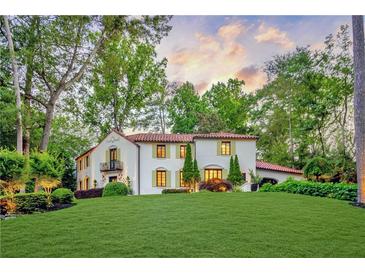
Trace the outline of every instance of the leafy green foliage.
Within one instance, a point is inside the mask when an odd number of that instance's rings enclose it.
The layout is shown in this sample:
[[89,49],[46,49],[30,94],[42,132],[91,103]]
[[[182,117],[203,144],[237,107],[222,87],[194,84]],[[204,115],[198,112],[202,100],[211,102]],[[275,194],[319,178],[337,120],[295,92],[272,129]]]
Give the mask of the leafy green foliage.
[[236,186],[242,185],[243,181],[243,177],[242,176],[238,159],[238,156],[236,155],[230,157],[230,162],[229,171],[228,178],[227,176],[228,181],[232,182],[233,185],[238,185]]
[[225,126],[229,131],[237,133],[247,133],[247,128],[246,124],[248,119],[248,95],[245,94],[243,90],[244,81],[240,81],[237,79],[230,79],[225,83],[219,82],[211,87],[202,97],[203,102],[207,102],[206,103],[209,109],[218,114],[219,120],[223,122]]
[[34,152],[30,155],[30,163],[31,173],[33,177],[40,178],[44,176],[45,176],[57,179],[61,179],[64,172],[64,165],[63,161],[50,154],[46,153]]
[[343,200],[356,201],[357,193],[357,184],[339,183],[323,183],[304,181],[297,181],[292,179],[288,179],[288,180],[282,183],[274,185],[270,184],[264,184],[260,189],[261,192],[284,192],[314,196],[333,198]]
[[103,197],[114,196],[124,196],[128,195],[128,188],[126,185],[126,184],[118,182],[109,182],[105,187],[102,195]]
[[318,156],[308,160],[308,161],[303,170],[305,177],[310,178],[314,177],[318,181],[320,176],[323,175],[329,174],[332,170],[332,166],[330,162],[326,159],[322,157]]
[[55,190],[54,190],[51,195],[52,203],[69,204],[73,202],[74,196],[73,192],[69,189],[65,188],[59,188]]
[[43,211],[47,209],[47,198],[44,192],[38,192],[36,193],[16,194],[15,196],[16,212],[19,213],[31,213],[37,211]]
[[193,84],[189,82],[185,82],[179,87],[175,90],[172,98],[169,103],[168,110],[169,118],[171,122],[172,126],[171,131],[174,133],[192,133],[196,131],[199,120],[199,115],[204,112],[205,106],[196,90],[195,89]]
[[160,89],[160,79],[163,78],[166,60],[159,62],[156,59],[156,54],[153,46],[149,44],[140,42],[123,36],[117,36],[107,42],[103,51],[98,57],[98,61],[93,71],[93,92],[86,102],[87,111],[85,117],[88,124],[98,126],[102,133],[106,134],[112,126],[121,130],[128,126],[133,126],[136,122],[134,114],[141,110],[152,95],[156,90]]
[[200,173],[197,161],[198,160],[194,159],[193,170],[193,179],[195,182],[199,182],[201,179]]
[[183,171],[183,179],[186,183],[190,184],[193,182],[194,178],[194,164],[192,159],[191,146],[188,142],[186,149],[186,155],[184,160]]
[[25,164],[26,162],[24,156],[17,152],[6,149],[0,149],[0,179],[6,181],[10,180],[19,179],[24,173]]

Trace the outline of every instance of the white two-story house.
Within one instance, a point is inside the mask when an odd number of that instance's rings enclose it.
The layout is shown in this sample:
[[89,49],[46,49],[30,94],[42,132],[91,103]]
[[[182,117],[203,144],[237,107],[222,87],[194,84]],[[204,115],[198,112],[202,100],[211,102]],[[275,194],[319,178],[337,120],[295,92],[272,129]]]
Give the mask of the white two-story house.
[[297,178],[302,178],[302,171],[259,161],[256,161],[256,136],[227,133],[193,134],[166,134],[144,133],[125,135],[113,129],[100,143],[76,158],[77,168],[77,190],[84,190],[103,187],[110,181],[121,181],[128,176],[134,194],[159,194],[164,188],[178,188],[185,187],[182,177],[182,170],[186,153],[186,147],[188,143],[191,145],[193,158],[197,160],[202,180],[208,180],[214,178],[224,179],[228,176],[230,156],[238,155],[242,175],[246,181],[250,182],[249,170],[259,174],[265,180],[280,183],[290,176]]

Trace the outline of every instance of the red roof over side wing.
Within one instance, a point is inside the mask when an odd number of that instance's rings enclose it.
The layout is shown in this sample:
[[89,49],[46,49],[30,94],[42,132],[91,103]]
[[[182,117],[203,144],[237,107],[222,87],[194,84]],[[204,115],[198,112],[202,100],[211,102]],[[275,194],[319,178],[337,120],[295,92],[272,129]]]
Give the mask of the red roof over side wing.
[[271,170],[276,171],[289,173],[298,174],[302,174],[304,173],[300,170],[279,165],[275,164],[273,164],[261,161],[256,161],[256,168],[261,169]]

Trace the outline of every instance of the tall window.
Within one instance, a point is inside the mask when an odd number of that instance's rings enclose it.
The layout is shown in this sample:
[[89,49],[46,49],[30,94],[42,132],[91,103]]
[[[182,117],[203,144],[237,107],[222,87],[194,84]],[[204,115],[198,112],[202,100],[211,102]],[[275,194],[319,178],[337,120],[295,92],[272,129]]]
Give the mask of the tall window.
[[86,168],[89,167],[89,156],[86,156],[85,162]]
[[80,159],[79,162],[79,170],[82,170],[82,159]]
[[157,145],[157,158],[166,158],[166,145]]
[[82,190],[82,181],[80,179],[79,184],[79,190]]
[[117,160],[117,149],[115,148],[111,149],[110,150],[110,160],[113,161]]
[[231,153],[231,142],[229,141],[222,141],[221,146],[221,155],[230,155]]
[[184,145],[180,145],[180,158],[185,158],[186,156],[186,147],[188,146]]
[[207,181],[211,179],[222,179],[222,169],[205,169],[204,173],[204,177],[205,181]]
[[179,174],[180,174],[179,183],[181,188],[182,187],[188,187],[189,185],[188,184],[184,182],[183,177],[183,171],[181,170]]
[[85,179],[85,190],[88,190],[89,188],[89,179],[87,176]]
[[164,170],[157,170],[156,173],[156,186],[159,187],[165,187],[166,185],[166,171]]

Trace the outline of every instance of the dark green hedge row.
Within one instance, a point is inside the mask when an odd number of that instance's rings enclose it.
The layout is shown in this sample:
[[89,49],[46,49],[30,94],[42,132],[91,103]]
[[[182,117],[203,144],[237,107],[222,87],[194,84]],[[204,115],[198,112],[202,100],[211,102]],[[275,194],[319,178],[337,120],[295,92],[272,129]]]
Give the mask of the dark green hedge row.
[[164,189],[162,190],[162,194],[166,194],[181,193],[189,193],[189,190],[188,189],[180,188],[178,189]]
[[306,195],[324,197],[333,198],[341,200],[356,201],[357,193],[357,184],[339,183],[324,183],[305,181],[298,181],[290,179],[282,183],[274,185],[269,184],[265,184],[261,187],[259,191],[264,192],[283,192]]
[[[74,196],[72,191],[68,189],[63,188],[59,188],[52,192],[51,196],[54,207],[48,208],[47,205],[47,197],[44,192],[26,193],[20,193],[15,195],[14,198],[16,206],[16,213],[27,214],[39,211],[44,211],[54,209],[58,207],[56,206],[63,205],[68,205],[72,203]],[[6,214],[7,197],[2,197],[0,200],[0,208],[1,214]]]

